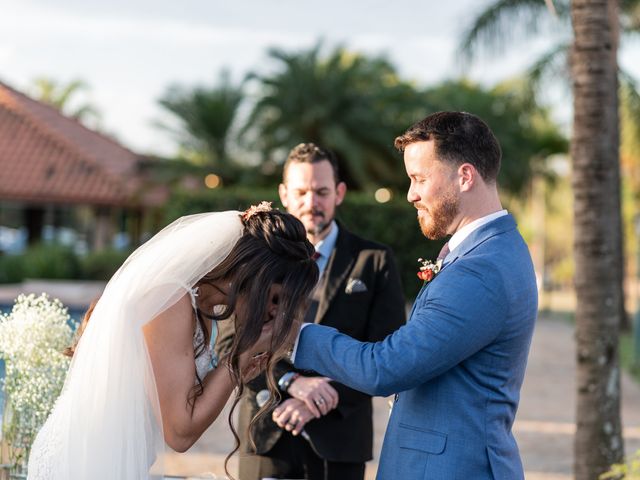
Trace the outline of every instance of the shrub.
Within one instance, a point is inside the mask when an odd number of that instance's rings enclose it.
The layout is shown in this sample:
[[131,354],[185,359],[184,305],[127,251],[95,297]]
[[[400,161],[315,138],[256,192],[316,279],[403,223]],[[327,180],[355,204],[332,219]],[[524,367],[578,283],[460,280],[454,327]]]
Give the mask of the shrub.
[[54,244],[39,244],[29,247],[24,253],[17,255],[0,257],[0,283],[17,283],[27,278],[66,279],[80,277],[80,262],[70,247]]
[[23,255],[5,255],[0,257],[0,283],[19,283],[25,278],[24,271],[24,259]]
[[80,265],[77,257],[71,247],[54,244],[40,244],[30,247],[24,255],[24,278],[65,279],[78,277],[80,273]]
[[82,278],[90,280],[109,280],[111,277],[124,262],[131,252],[127,251],[121,251],[113,249],[107,249],[99,251],[92,252],[83,257],[80,261],[81,262]]

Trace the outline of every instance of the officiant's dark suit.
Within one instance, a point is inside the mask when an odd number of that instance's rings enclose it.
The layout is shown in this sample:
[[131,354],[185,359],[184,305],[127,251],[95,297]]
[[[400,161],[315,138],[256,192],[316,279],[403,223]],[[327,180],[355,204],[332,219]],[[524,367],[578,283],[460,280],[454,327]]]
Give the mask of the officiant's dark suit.
[[[258,410],[261,396],[266,396],[266,379],[262,374],[248,385],[240,409],[238,431],[241,436],[240,480],[259,480],[263,478],[297,478],[339,480],[361,480],[364,475],[364,463],[372,457],[373,430],[371,397],[333,381],[328,384],[337,391],[339,399],[337,407],[318,419],[313,419],[304,425],[304,434],[296,436],[279,427],[269,414],[260,420],[252,429],[257,451],[251,451],[248,440],[248,425]],[[321,276],[305,320],[333,327],[361,341],[380,341],[405,323],[405,304],[398,272],[393,256],[388,247],[362,238],[349,232],[344,225],[326,217],[328,233],[323,239],[324,245],[314,242],[313,232],[308,236],[322,256],[317,260],[321,271]],[[306,169],[328,169],[329,175],[336,176],[332,157],[327,162],[330,153],[311,144],[301,144],[290,153],[287,169],[291,171],[299,166],[300,159]],[[296,370],[287,360],[278,362],[274,377],[279,381],[285,403],[295,391],[283,379],[318,376],[313,372]],[[315,176],[308,187],[321,195],[323,171],[313,170]],[[229,340],[229,332],[223,330],[219,344],[224,345]],[[313,220],[302,215],[301,219],[309,231]],[[295,206],[286,203],[288,211],[296,215]],[[321,214],[321,204],[315,213]],[[334,245],[329,251],[327,243]]]

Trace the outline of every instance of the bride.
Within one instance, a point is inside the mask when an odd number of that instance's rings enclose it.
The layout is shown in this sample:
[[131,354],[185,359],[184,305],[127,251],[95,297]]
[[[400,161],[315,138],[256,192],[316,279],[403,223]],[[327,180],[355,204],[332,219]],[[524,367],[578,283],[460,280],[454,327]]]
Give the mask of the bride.
[[[63,390],[51,414],[35,439],[29,460],[28,479],[35,480],[161,479],[163,474],[162,455],[165,443],[177,451],[186,451],[217,417],[234,389],[266,365],[268,371],[290,343],[290,331],[294,319],[301,317],[306,299],[317,281],[318,271],[312,256],[314,251],[300,222],[291,215],[275,210],[265,202],[244,212],[209,213],[184,217],[171,224],[133,253],[110,280],[96,305],[77,345]],[[213,352],[218,322],[233,315],[237,332],[231,352],[215,367],[217,360]],[[275,395],[275,382],[271,380],[272,400]]]

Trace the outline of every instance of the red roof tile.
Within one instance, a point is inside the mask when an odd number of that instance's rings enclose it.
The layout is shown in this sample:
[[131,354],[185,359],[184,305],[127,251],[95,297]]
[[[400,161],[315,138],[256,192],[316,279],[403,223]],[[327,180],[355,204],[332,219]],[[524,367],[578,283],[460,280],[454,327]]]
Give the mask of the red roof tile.
[[85,127],[76,120],[66,117],[53,107],[33,100],[0,82],[0,199],[44,203],[78,203],[102,205],[132,205],[155,204],[162,200],[159,196],[142,192],[142,179],[138,169],[142,156],[136,154],[109,138]]

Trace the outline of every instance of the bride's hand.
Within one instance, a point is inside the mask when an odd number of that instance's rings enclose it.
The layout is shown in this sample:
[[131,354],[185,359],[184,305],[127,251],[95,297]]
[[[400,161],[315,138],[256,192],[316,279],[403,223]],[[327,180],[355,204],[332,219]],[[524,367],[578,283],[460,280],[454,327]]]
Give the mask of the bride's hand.
[[260,335],[256,342],[249,348],[249,352],[251,352],[251,357],[261,353],[266,352],[270,350],[272,337],[274,332],[273,330],[274,322],[271,317],[263,324]]
[[247,351],[240,355],[239,361],[239,365],[243,382],[246,382],[256,377],[259,373],[265,369],[270,355],[269,349],[273,332],[273,321],[269,320],[263,325],[260,336],[258,339]]
[[252,357],[247,360],[245,365],[241,367],[241,379],[242,383],[246,383],[252,380],[260,374],[266,368],[270,355],[266,352],[265,352]]

